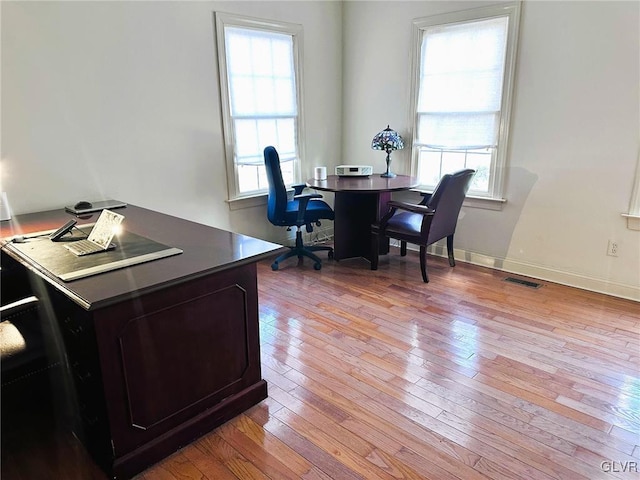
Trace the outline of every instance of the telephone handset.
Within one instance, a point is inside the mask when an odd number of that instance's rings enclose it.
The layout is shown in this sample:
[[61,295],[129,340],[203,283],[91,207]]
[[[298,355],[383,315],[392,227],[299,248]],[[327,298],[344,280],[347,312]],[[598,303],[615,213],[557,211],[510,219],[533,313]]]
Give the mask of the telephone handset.
[[63,236],[72,230],[72,229],[76,224],[78,220],[71,219],[58,229],[49,236],[51,241],[57,241]]

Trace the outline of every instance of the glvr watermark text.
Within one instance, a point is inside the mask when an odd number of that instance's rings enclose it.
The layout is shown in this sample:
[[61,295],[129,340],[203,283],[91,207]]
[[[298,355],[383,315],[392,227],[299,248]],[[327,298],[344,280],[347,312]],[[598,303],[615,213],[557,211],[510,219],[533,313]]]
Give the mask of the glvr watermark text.
[[622,473],[639,472],[639,461],[602,461],[600,467],[605,472],[617,472]]

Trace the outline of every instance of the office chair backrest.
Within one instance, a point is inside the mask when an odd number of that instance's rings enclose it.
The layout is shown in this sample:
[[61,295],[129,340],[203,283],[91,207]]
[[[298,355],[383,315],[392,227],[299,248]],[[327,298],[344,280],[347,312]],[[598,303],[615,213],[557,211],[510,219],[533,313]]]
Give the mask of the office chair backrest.
[[279,156],[277,151],[273,146],[269,146],[264,149],[264,157],[267,177],[269,186],[268,191],[267,216],[269,221],[275,225],[283,225],[284,217],[283,219],[287,204],[287,193],[280,166]]
[[447,174],[443,176],[426,204],[435,210],[435,212],[429,233],[428,244],[455,233],[459,213],[476,170],[466,169],[451,174]]

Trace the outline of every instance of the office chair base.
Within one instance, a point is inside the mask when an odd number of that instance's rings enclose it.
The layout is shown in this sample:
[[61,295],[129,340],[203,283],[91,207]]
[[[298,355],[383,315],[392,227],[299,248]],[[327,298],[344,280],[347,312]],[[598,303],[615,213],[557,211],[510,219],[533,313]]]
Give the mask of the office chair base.
[[296,245],[287,252],[281,255],[272,263],[271,267],[273,271],[278,270],[280,262],[286,259],[297,256],[300,264],[305,256],[315,261],[313,267],[316,270],[320,270],[322,265],[321,260],[318,256],[312,253],[318,251],[328,251],[328,259],[333,259],[334,255],[333,248],[328,246],[304,246],[302,240],[302,234],[299,229],[296,235]]
[[297,249],[296,247],[292,247],[290,251],[276,258],[276,260],[272,263],[271,267],[273,271],[278,271],[280,262],[289,258],[297,256],[300,263],[305,256],[315,261],[313,266],[315,270],[320,270],[322,265],[321,259],[312,252],[314,251],[323,250],[328,251],[328,258],[333,259],[333,251],[332,247],[309,246],[302,249]]

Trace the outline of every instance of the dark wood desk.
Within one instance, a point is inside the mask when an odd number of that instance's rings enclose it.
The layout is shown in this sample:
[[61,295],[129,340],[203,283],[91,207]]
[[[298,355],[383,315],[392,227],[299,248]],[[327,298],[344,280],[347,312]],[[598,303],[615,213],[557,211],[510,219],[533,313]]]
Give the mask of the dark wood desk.
[[[182,250],[181,254],[68,282],[64,282],[35,263],[12,243],[4,243],[13,235],[55,229],[71,217],[62,210],[19,216],[0,225],[3,269],[8,264],[28,271],[34,284],[39,281],[38,294],[47,304],[51,323],[55,324],[63,339],[64,355],[78,408],[74,430],[98,464],[109,474],[117,478],[127,479],[267,397],[267,384],[261,377],[259,342],[256,262],[280,250],[281,246],[129,205],[117,211],[125,215],[124,229]],[[96,215],[84,222],[96,221]]]
[[[391,193],[416,187],[419,183],[416,177],[400,175],[393,178],[382,178],[378,173],[367,177],[340,177],[332,174],[325,180],[310,179],[306,183],[308,187],[318,190],[335,192],[334,208],[335,212],[334,231],[334,258],[338,260],[356,257],[364,257],[371,261],[371,225],[378,222],[387,211],[387,203],[391,198]],[[380,241],[380,254],[388,254],[389,247],[388,238]]]

